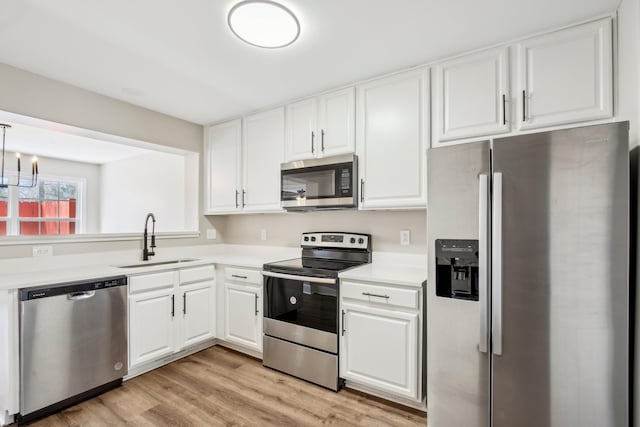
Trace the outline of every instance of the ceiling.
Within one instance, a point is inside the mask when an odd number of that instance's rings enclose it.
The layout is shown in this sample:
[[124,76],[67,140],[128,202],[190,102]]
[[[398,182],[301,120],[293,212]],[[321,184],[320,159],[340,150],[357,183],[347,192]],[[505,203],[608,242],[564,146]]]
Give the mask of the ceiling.
[[97,164],[104,164],[151,152],[149,150],[129,145],[110,142],[70,134],[66,132],[59,132],[12,122],[12,128],[6,130],[6,151],[22,153],[29,162],[32,155]]
[[260,49],[243,43],[230,32],[226,23],[226,13],[238,0],[3,0],[0,18],[0,62],[200,124],[210,123],[263,107],[381,74],[572,23],[615,10],[620,0],[277,0],[298,15],[302,28],[299,40],[291,46],[277,50]]

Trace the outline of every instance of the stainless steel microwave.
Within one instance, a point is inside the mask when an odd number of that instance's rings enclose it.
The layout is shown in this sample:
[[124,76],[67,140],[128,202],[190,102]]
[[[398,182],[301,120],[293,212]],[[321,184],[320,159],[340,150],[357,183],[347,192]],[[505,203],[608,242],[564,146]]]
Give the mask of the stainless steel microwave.
[[281,206],[288,210],[344,209],[357,207],[357,156],[349,154],[315,159],[296,161],[281,164]]

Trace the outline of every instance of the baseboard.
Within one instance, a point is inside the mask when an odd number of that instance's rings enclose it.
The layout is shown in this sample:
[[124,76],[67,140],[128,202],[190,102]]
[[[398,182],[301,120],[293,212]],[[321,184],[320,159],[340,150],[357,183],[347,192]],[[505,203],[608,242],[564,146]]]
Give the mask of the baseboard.
[[216,345],[217,341],[216,339],[211,339],[195,345],[179,352],[163,358],[149,362],[137,367],[130,369],[128,375],[123,378],[124,382],[128,380],[145,373],[158,368],[167,364]]
[[257,351],[248,349],[240,345],[219,339],[217,339],[216,344],[244,354],[248,355],[262,361],[263,357],[262,353]]
[[346,379],[345,384],[345,388],[351,389],[389,401],[396,403],[400,405],[409,407],[427,413],[426,398],[419,402],[414,400],[396,396],[392,394],[355,382]]
[[6,410],[4,412],[0,414],[0,426],[3,426],[12,424],[15,422],[15,418],[13,414],[9,414]]

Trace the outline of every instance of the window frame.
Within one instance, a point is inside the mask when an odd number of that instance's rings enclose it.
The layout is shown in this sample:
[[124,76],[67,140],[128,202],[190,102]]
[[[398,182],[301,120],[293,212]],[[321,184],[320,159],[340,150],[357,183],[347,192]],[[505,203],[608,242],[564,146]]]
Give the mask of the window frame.
[[[61,222],[61,218],[27,217],[20,218],[19,213],[19,188],[14,186],[9,186],[9,191],[8,198],[9,202],[7,222],[7,235],[2,237],[20,238],[18,237],[26,238],[56,237],[65,236],[60,234],[50,235],[43,235],[39,233],[32,235],[24,235],[20,234],[20,224],[21,220],[28,222],[35,222],[39,223],[48,222]],[[76,222],[75,231],[73,235],[84,233],[86,228],[86,188],[87,179],[82,177],[78,177],[51,175],[38,175],[38,187],[43,182],[47,181],[71,183],[75,184],[77,189],[76,206],[76,218],[69,222]],[[17,174],[9,172],[8,176],[15,177]],[[0,221],[5,220],[5,218],[1,216]]]

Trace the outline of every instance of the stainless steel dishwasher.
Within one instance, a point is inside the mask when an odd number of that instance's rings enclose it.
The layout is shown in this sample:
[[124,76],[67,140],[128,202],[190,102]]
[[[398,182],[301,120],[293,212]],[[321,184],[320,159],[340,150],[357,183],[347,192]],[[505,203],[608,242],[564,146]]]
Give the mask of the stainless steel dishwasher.
[[128,373],[127,362],[127,281],[125,276],[113,277],[30,288],[20,290],[20,412],[19,421],[26,422],[46,415],[122,384],[122,377]]

